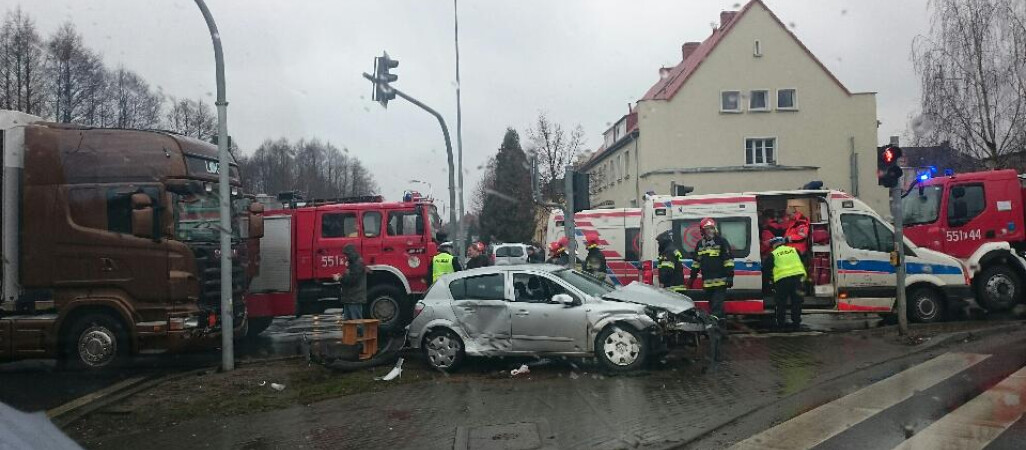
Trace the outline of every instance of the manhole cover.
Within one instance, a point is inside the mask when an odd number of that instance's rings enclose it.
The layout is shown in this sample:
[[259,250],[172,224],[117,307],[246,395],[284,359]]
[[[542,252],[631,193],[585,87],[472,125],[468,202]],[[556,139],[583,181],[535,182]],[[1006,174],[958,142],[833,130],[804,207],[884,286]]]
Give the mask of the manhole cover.
[[457,427],[457,433],[454,448],[456,450],[521,450],[552,449],[556,448],[555,436],[550,434],[548,424],[544,422],[531,422],[529,423],[522,423],[491,425],[468,427]]

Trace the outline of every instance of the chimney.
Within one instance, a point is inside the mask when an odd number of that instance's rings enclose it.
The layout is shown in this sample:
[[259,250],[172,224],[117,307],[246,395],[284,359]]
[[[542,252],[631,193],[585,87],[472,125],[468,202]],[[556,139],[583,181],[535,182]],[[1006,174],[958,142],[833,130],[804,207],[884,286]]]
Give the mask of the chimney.
[[701,44],[700,42],[687,42],[682,45],[682,61],[686,60]]
[[738,11],[721,11],[720,16],[720,29],[725,28],[733,19],[736,15]]

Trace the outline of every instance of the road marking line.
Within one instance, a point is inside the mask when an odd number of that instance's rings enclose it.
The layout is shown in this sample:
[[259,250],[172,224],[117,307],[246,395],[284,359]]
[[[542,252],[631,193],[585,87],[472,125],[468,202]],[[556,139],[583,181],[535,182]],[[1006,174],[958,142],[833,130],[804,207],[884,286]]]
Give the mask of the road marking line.
[[874,415],[909,398],[917,392],[925,390],[986,359],[991,355],[967,353],[946,353],[802,414],[734,445],[733,449],[784,449],[811,448],[839,434]]
[[49,410],[46,413],[48,418],[54,418],[79,408],[87,404],[124,389],[128,388],[145,380],[147,377],[143,376],[139,376],[124,380],[107,387],[85,395]]
[[933,449],[942,448],[983,449],[1003,432],[1020,419],[1026,411],[1026,368],[1022,368],[999,383],[943,417],[900,445],[895,449]]

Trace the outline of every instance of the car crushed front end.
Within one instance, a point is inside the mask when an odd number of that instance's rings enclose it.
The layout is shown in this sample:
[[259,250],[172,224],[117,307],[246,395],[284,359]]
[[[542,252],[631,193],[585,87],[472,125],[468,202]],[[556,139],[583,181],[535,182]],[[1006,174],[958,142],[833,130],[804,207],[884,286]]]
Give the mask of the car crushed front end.
[[649,346],[656,352],[664,353],[673,348],[682,347],[697,347],[702,336],[708,336],[710,331],[715,327],[715,318],[697,308],[689,297],[663,289],[640,283],[633,283],[602,296],[603,300],[644,305],[644,313],[655,325],[645,328],[651,335]]

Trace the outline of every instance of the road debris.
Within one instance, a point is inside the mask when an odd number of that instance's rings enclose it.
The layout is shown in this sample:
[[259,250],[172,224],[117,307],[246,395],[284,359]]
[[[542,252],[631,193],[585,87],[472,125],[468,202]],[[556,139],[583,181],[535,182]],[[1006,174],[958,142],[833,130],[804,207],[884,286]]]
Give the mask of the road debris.
[[375,377],[375,380],[380,381],[390,381],[401,376],[402,370],[402,366],[405,358],[399,357],[394,366],[385,376],[381,377]]
[[271,383],[271,388],[279,392],[283,391],[286,387],[284,384],[275,383]]
[[510,373],[511,376],[518,376],[518,375],[530,373],[530,369],[526,364],[522,364],[519,368],[511,370]]

